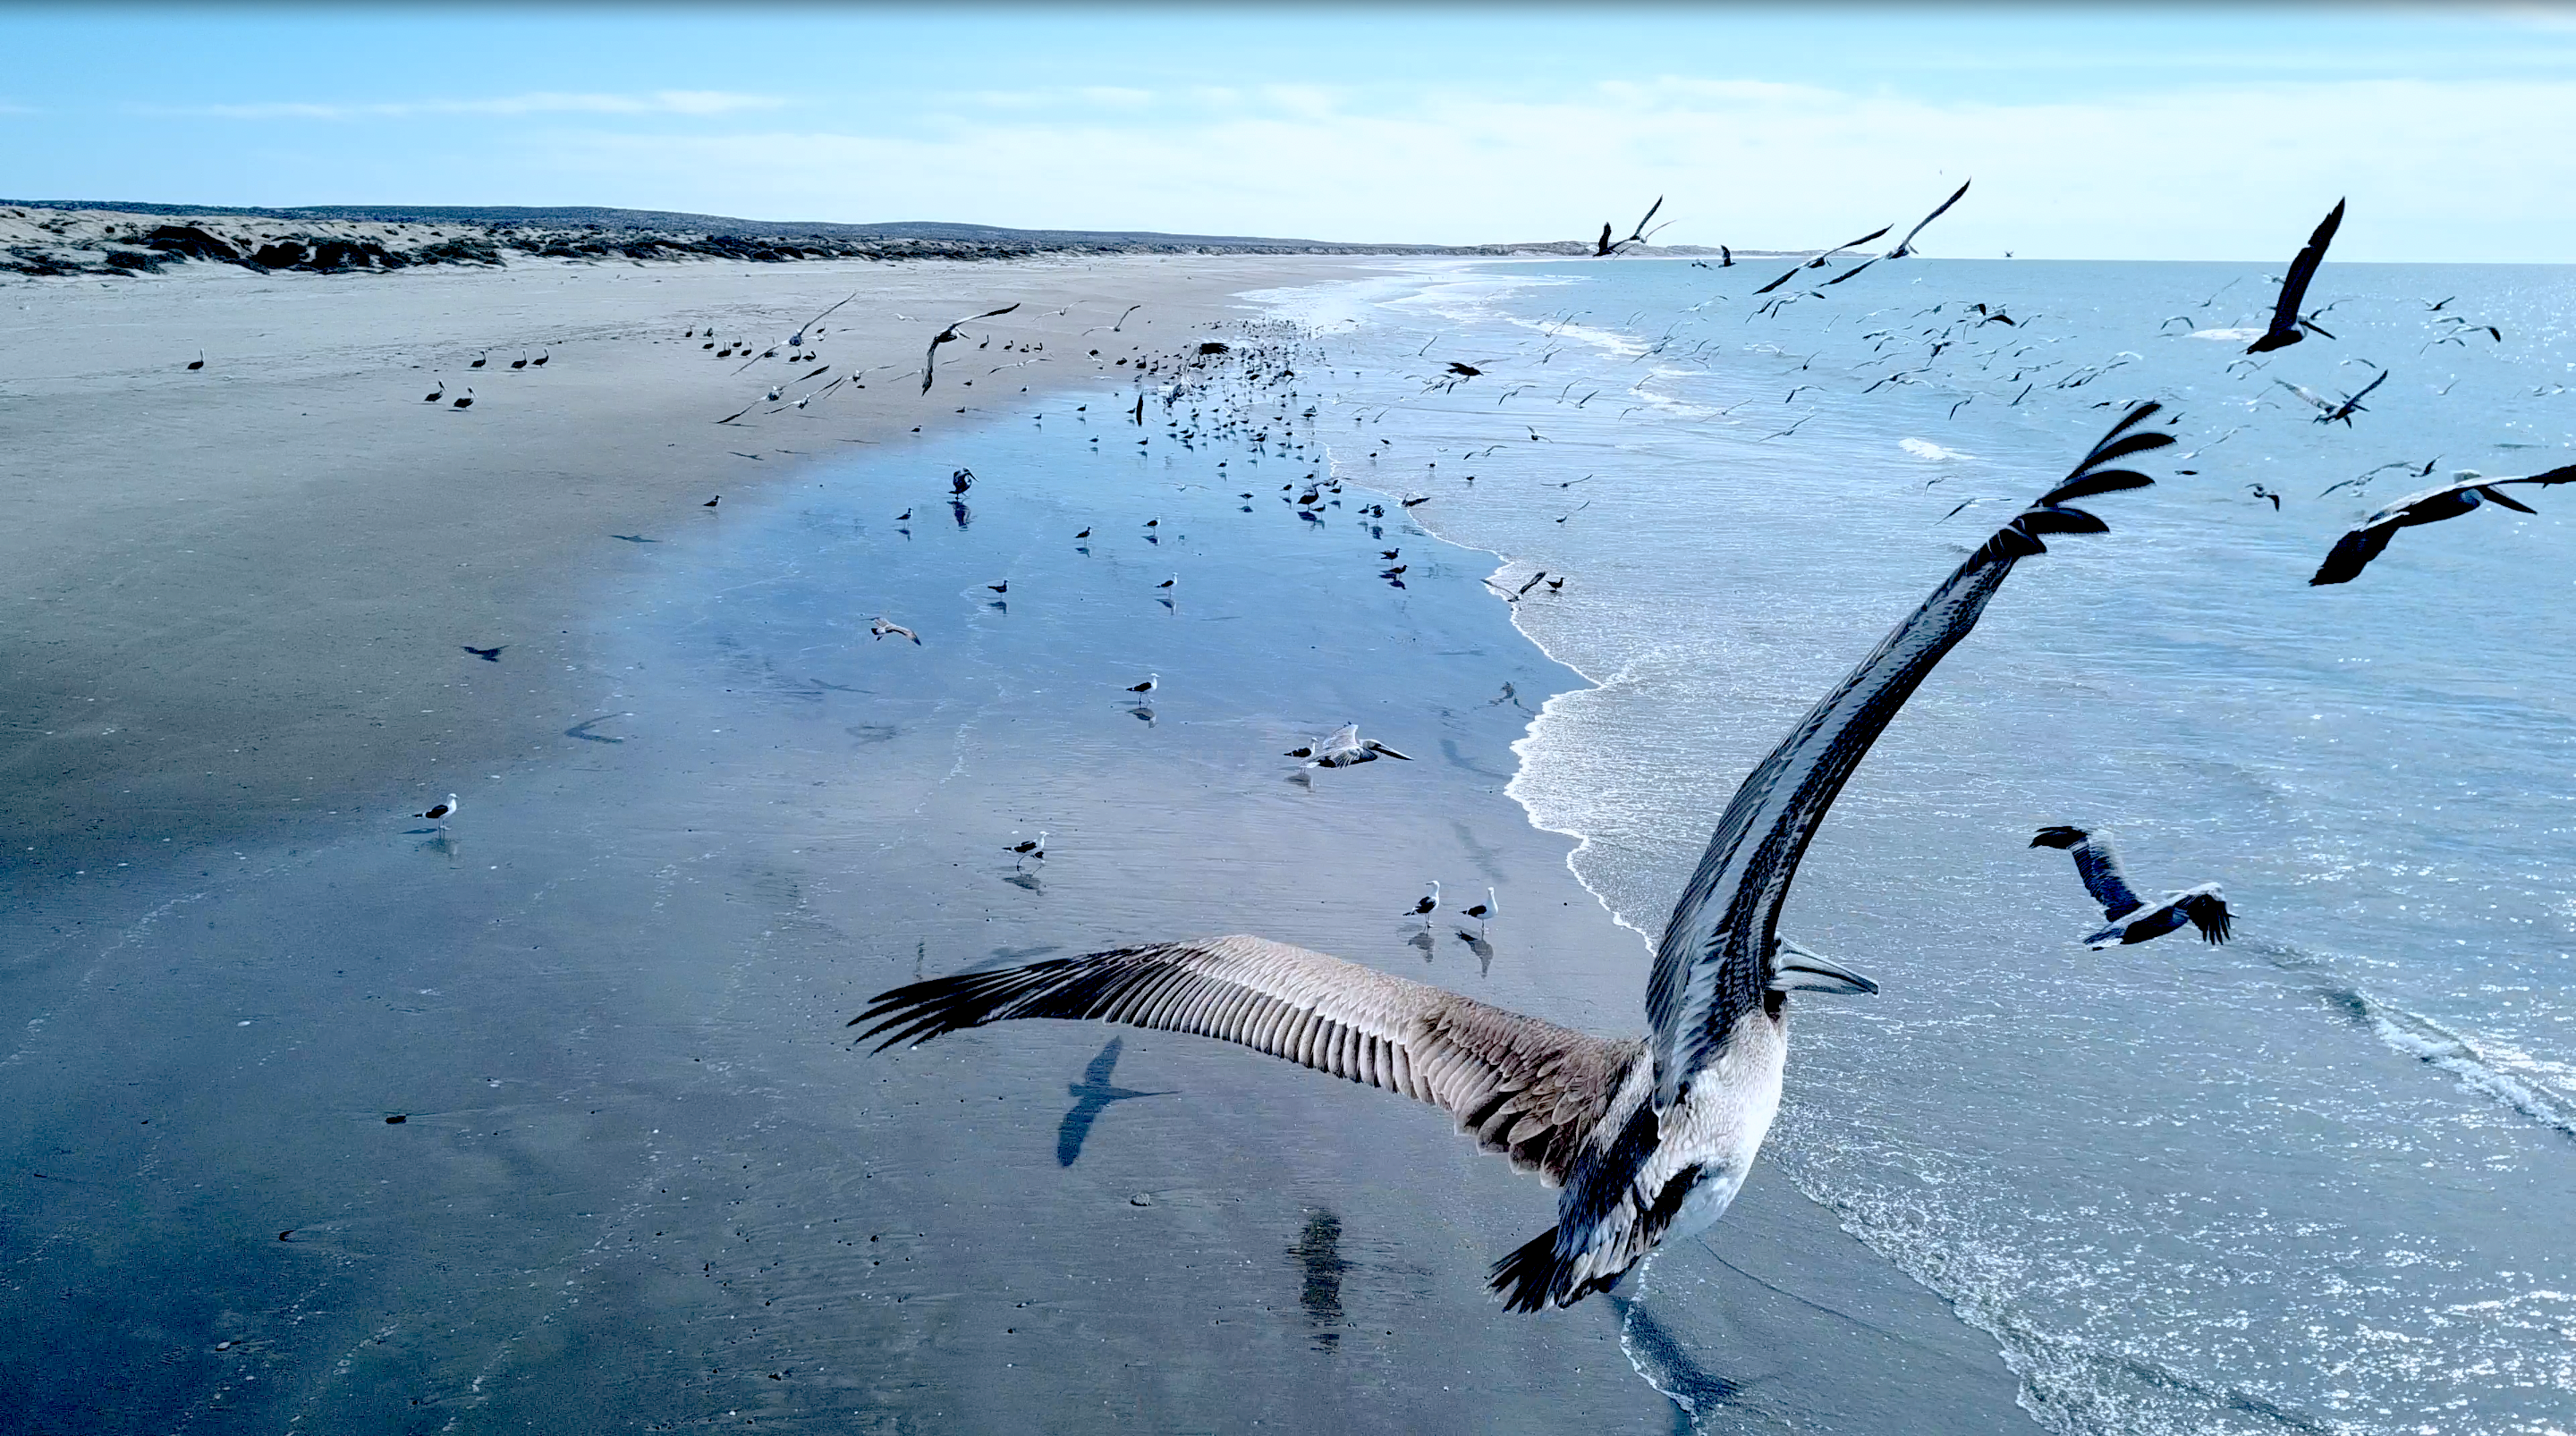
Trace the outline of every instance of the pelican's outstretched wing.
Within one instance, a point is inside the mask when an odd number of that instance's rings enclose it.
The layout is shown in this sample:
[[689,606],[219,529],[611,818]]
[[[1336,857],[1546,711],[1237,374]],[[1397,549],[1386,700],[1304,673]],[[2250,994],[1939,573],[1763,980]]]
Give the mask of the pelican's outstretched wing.
[[918,1043],[964,1028],[1020,1018],[1091,1019],[1214,1037],[1442,1107],[1481,1145],[1555,1185],[1562,1183],[1585,1136],[1636,1066],[1642,1043],[1602,1039],[1328,956],[1251,936],[1237,935],[1124,949],[927,980],[881,994],[851,1025],[874,1023],[863,1036],[889,1034],[879,1048]]
[[2576,464],[2532,475],[2497,478],[2472,477],[2399,498],[2371,515],[2340,537],[2309,582],[2312,587],[2350,582],[2386,550],[2398,528],[2451,518],[2489,500],[2529,514],[2532,510],[2502,493],[2499,486],[2511,484],[2550,486],[2576,482]]
[[2176,906],[2193,924],[2207,943],[2214,945],[2226,943],[2232,934],[2231,917],[2222,894],[2214,886],[2195,890],[2183,896]]
[[2346,204],[2342,198],[2319,224],[2286,270],[2273,316],[2265,334],[2248,347],[2247,353],[2265,352],[2297,342],[2300,314],[2307,290],[2343,218]]
[[1983,608],[2019,559],[2045,552],[2041,534],[2107,531],[2101,519],[2064,504],[2086,496],[2149,485],[2146,475],[2105,465],[2174,442],[2168,433],[2133,430],[2160,408],[2143,402],[2117,423],[2060,484],[1994,534],[1845,678],[1742,783],[1722,818],[1660,941],[1647,997],[1657,1110],[1667,1109],[1690,1080],[1725,1048],[1738,1019],[1761,1004],[1771,982],[1776,920],[1809,840],[1852,771],[1924,677],[1975,626]]
[[2128,881],[2106,830],[2088,831],[2063,825],[2042,828],[2032,841],[2032,847],[2054,847],[2069,850],[2088,893],[2103,908],[2106,920],[2118,920],[2144,905]]

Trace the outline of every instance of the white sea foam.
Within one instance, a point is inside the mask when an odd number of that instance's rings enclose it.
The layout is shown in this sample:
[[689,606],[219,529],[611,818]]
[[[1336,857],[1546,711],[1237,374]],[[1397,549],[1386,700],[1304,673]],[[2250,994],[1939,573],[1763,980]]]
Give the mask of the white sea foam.
[[2187,337],[2204,340],[2223,342],[2250,341],[2261,337],[2266,331],[2255,327],[2232,327],[2204,329],[2192,331]]
[[1963,451],[1951,449],[1937,443],[1915,437],[1906,437],[1898,440],[1898,447],[1910,455],[1928,461],[1972,460],[1979,456]]

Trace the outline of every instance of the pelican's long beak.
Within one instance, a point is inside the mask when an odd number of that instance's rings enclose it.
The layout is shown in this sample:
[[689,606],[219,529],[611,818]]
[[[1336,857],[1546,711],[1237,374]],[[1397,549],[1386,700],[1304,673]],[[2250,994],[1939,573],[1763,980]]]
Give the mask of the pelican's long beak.
[[1806,990],[1848,995],[1879,993],[1880,987],[1874,980],[1850,971],[1820,954],[1784,937],[1777,940],[1774,971],[1769,987],[1776,991]]

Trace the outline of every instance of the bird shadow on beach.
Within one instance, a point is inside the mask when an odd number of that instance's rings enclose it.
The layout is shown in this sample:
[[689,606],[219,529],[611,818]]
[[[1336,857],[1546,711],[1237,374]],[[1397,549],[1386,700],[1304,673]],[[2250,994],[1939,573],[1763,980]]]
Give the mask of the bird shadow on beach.
[[1089,1134],[1099,1115],[1115,1102],[1175,1093],[1168,1091],[1140,1091],[1113,1086],[1110,1080],[1123,1049],[1123,1037],[1113,1037],[1087,1065],[1081,1082],[1068,1085],[1067,1092],[1077,1100],[1060,1122],[1057,1145],[1058,1166],[1068,1168],[1078,1161]]
[[[1739,1406],[1746,1390],[1743,1384],[1704,1369],[1678,1339],[1635,1299],[1607,1293],[1604,1298],[1620,1316],[1623,1349],[1641,1377],[1674,1403],[1674,1436],[1694,1436],[1700,1433],[1783,1429],[1780,1424]],[[1721,1422],[1718,1413],[1729,1407],[1728,1418]]]

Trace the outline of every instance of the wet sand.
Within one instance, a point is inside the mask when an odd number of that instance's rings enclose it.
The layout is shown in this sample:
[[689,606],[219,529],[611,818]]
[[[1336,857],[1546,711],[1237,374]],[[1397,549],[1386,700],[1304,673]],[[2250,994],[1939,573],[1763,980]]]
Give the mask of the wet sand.
[[[306,735],[303,662],[237,702],[241,774],[288,751],[352,775],[312,807],[112,809],[143,848],[166,818],[173,856],[82,873],[20,868],[6,1058],[11,1320],[5,1372],[45,1430],[182,1429],[223,1411],[303,1430],[736,1425],[822,1430],[1688,1430],[1687,1396],[1705,1430],[1991,1431],[2022,1420],[1993,1351],[1763,1168],[1712,1239],[1667,1252],[1631,1297],[1539,1319],[1505,1317],[1484,1296],[1484,1264],[1551,1221],[1552,1195],[1456,1138],[1440,1113],[1201,1040],[1077,1024],[1024,1023],[872,1056],[842,1026],[873,992],[917,976],[1191,932],[1258,931],[1605,1033],[1634,1029],[1647,961],[1503,792],[1530,709],[1577,678],[1538,655],[1481,589],[1485,557],[1356,516],[1356,487],[1317,525],[1294,519],[1276,488],[1322,467],[1312,450],[1173,444],[1114,418],[1111,390],[1033,391],[992,414],[877,428],[877,443],[695,512],[706,453],[656,470],[615,513],[541,541],[535,522],[479,519],[495,543],[526,534],[515,578],[433,573],[380,608],[428,633],[440,601],[554,631],[490,664],[421,656],[404,702],[482,715],[339,744]],[[219,640],[235,655],[297,651],[128,613],[95,639],[133,664]],[[1280,751],[1354,719],[1415,761],[1305,774]],[[437,738],[468,807],[443,831],[366,795],[420,792],[416,754]],[[307,588],[291,619],[304,642],[358,663],[376,627]],[[1492,884],[1505,906],[1490,930],[1401,916],[1433,876],[1459,907]],[[171,764],[100,765],[53,791],[73,833],[109,781],[140,788]],[[470,484],[491,503],[567,480],[502,448]],[[612,451],[648,452],[649,406],[606,416]],[[380,502],[419,502],[433,459],[418,455]],[[575,466],[584,438],[569,414],[544,455]],[[1043,828],[1049,860],[1016,866],[1003,845]],[[877,612],[921,630],[921,646],[866,636]],[[1391,547],[1410,561],[1402,590],[1371,577]],[[961,514],[943,499],[958,465],[979,476]],[[1122,687],[1160,671],[1148,714]],[[635,393],[661,359],[637,344]]]

